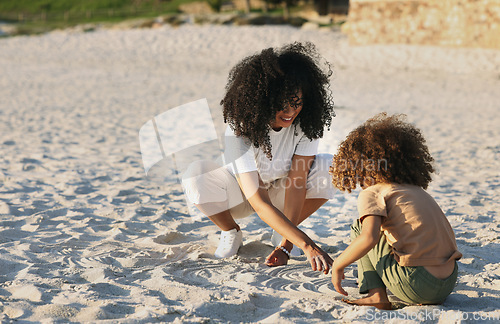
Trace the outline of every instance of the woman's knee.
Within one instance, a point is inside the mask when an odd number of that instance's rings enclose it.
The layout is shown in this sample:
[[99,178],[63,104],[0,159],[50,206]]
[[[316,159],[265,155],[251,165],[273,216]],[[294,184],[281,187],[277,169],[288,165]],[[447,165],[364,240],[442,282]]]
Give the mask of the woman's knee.
[[199,160],[191,163],[183,174],[182,177],[183,182],[186,179],[202,176],[202,175],[210,172],[219,168],[220,168],[220,165],[212,161],[206,160]]
[[214,162],[205,160],[200,160],[190,164],[182,176],[182,186],[187,197],[193,204],[203,204],[209,202],[218,202],[225,201],[227,198],[225,179],[226,178],[221,166]]
[[330,167],[332,164],[333,159],[333,155],[331,154],[326,153],[322,153],[316,155],[314,163],[318,167],[319,171],[322,175],[330,177],[329,173]]
[[333,187],[329,170],[333,157],[331,154],[317,154],[308,176],[307,191],[306,198],[310,199],[313,198],[320,198],[329,199],[333,198],[335,192],[335,188]]

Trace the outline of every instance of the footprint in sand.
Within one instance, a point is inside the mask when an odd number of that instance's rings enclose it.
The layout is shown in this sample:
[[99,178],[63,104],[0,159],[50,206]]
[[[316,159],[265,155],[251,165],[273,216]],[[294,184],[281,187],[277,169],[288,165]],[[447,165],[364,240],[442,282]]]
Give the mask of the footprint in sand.
[[84,185],[80,186],[74,190],[74,193],[80,195],[84,195],[89,194],[98,190],[91,185],[87,184],[88,185]]
[[81,274],[81,277],[88,281],[92,283],[97,283],[105,281],[112,277],[112,273],[111,270],[104,268],[92,268],[85,271]]
[[49,304],[47,305],[43,305],[36,308],[35,313],[40,318],[47,318],[64,319],[68,319],[72,318],[77,314],[79,310],[75,307],[68,305]]
[[114,194],[111,203],[115,205],[128,204],[132,204],[136,202],[141,202],[141,200],[138,194],[135,190],[131,189],[127,189],[123,190],[120,190],[118,193]]
[[119,286],[107,283],[97,283],[95,284],[91,284],[91,288],[90,289],[98,294],[100,298],[104,297],[117,296],[128,296],[130,295],[130,291],[126,289],[119,287]]
[[153,239],[154,242],[160,244],[169,244],[167,245],[173,244],[177,244],[182,243],[187,241],[188,239],[186,236],[181,233],[175,231],[162,235],[160,235]]
[[11,298],[18,299],[22,299],[31,301],[36,302],[41,302],[42,300],[42,293],[40,289],[33,285],[26,285],[22,286],[17,286],[6,289],[12,294]]
[[6,306],[5,308],[4,306],[3,313],[10,319],[16,319],[21,317],[24,315],[24,311],[22,309]]

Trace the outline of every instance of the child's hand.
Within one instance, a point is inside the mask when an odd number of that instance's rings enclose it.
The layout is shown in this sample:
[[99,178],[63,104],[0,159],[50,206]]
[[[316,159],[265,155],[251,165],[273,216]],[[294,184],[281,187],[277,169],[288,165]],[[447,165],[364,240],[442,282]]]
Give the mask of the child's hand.
[[336,268],[334,264],[334,266],[332,269],[332,282],[336,291],[341,294],[346,296],[349,294],[342,288],[341,284],[341,281],[345,278],[344,273],[344,269],[342,268]]

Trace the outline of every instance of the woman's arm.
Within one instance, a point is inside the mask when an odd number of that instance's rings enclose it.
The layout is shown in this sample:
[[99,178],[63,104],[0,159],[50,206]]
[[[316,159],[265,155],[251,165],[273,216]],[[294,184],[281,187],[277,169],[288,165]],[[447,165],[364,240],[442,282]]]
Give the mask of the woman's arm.
[[342,279],[344,279],[344,268],[362,257],[376,245],[379,241],[381,233],[380,229],[382,221],[382,216],[370,216],[372,215],[364,217],[361,233],[341,254],[334,262],[332,268],[332,282],[337,292],[347,296],[347,292],[342,288],[341,283]]
[[244,173],[238,175],[238,181],[242,190],[253,208],[262,220],[271,227],[288,240],[302,249],[306,254],[310,260],[312,269],[327,273],[330,267],[331,261],[330,257],[317,246],[305,233],[300,230],[280,211],[272,203],[261,179],[256,171]]

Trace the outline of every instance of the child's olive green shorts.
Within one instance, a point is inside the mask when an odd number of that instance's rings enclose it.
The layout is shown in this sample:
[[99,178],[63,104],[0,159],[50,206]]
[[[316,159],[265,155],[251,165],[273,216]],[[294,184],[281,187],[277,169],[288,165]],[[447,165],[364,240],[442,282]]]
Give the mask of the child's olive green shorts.
[[[400,266],[394,258],[391,252],[391,248],[386,240],[385,235],[381,234],[379,243],[362,258],[358,260],[358,277],[360,293],[366,293],[371,289],[382,287],[386,287],[397,297],[402,300],[411,304],[439,304],[443,302],[447,296],[451,293],[455,286],[457,279],[458,268],[456,262],[454,272],[447,279],[439,279],[430,274],[423,266],[412,267],[408,266]],[[361,234],[361,224],[358,219],[351,227],[351,240]]]

